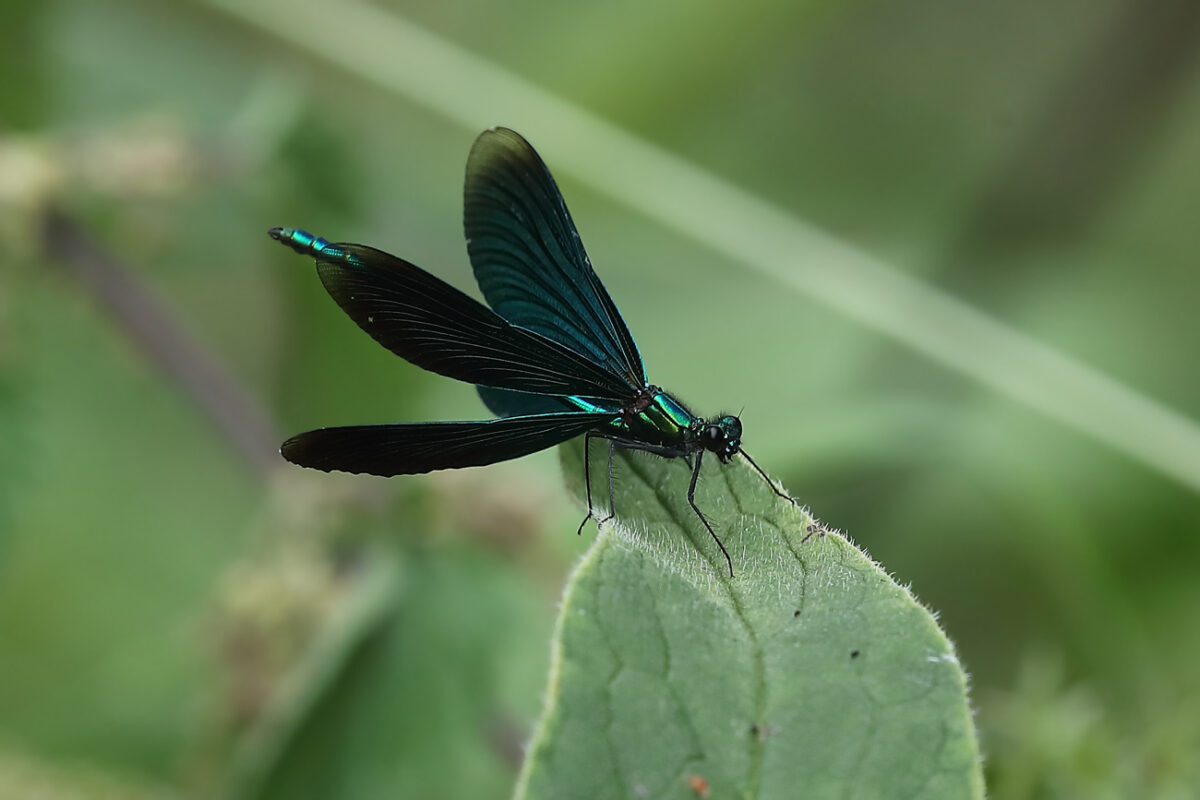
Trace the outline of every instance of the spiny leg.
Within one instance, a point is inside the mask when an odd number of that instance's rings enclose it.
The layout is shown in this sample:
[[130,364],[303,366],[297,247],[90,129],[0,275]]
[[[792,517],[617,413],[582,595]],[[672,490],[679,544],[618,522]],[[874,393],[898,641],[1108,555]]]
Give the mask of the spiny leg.
[[687,496],[688,502],[718,545],[728,564],[730,578],[734,577],[731,557],[723,544],[704,515],[695,503],[694,496],[702,462],[703,450],[697,452],[695,466],[693,470]]
[[793,498],[785,492],[780,490],[770,478],[754,461],[745,451],[739,448],[738,452],[743,456],[760,475],[777,496],[787,500],[793,505],[797,505],[797,500]]
[[614,456],[617,449],[637,450],[638,448],[620,440],[610,439],[610,443],[608,463],[609,515],[603,519],[598,520],[598,525],[606,523],[615,517],[614,465]]
[[587,513],[577,529],[577,535],[582,535],[582,529],[589,520],[593,518],[592,503],[590,488],[590,442],[594,434],[590,431],[585,434],[585,450],[584,454],[585,480],[585,490],[587,509]]
[[614,454],[617,444],[614,440],[610,440],[608,456],[608,473],[609,511],[608,515],[603,519],[598,520],[598,526],[602,525],[615,517],[614,482]]

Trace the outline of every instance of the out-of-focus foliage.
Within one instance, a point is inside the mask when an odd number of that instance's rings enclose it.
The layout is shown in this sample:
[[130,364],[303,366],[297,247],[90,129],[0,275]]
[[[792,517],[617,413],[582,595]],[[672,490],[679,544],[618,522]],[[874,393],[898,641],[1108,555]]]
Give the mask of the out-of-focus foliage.
[[[211,4],[10,0],[0,6],[0,237],[0,787],[36,781],[66,798],[100,784],[138,797],[236,790],[254,775],[262,787],[388,774],[415,796],[507,796],[540,700],[554,603],[580,540],[553,453],[485,470],[388,482],[263,476],[197,410],[197,397],[165,374],[40,233],[53,204],[90,235],[276,422],[263,438],[325,424],[480,416],[473,391],[400,362],[353,328],[298,259],[265,238],[266,227],[290,224],[395,251],[465,289],[472,285],[460,228],[461,169],[475,133],[222,16]],[[1195,212],[1200,203],[1200,6],[1189,0],[1054,0],[1048,3],[871,2],[658,4],[404,3],[377,4],[823,227],[1192,418],[1200,417]],[[991,797],[1184,797],[1200,783],[1200,537],[1195,493],[566,182],[561,184],[594,263],[638,338],[652,377],[706,412],[743,407],[747,449],[822,518],[847,531],[939,614],[971,675]],[[363,561],[392,563],[380,596]],[[447,76],[427,75],[431,90],[455,91]]]

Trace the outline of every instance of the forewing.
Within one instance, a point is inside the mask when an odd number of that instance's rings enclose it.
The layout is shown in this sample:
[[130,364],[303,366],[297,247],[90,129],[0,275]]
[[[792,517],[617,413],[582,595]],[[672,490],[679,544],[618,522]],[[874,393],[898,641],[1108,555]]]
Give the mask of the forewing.
[[639,351],[613,301],[594,272],[558,187],[540,157],[519,134],[504,128],[492,128],[479,135],[468,158],[464,196],[464,224],[471,263],[485,300],[498,314],[514,324],[533,330],[598,362],[623,381],[641,387],[647,382]]
[[509,323],[479,302],[405,260],[362,244],[327,244],[314,254],[321,280],[332,297],[359,326],[390,351],[423,368],[461,381],[524,392],[595,397],[622,400],[634,396],[639,388],[572,349],[536,333]]
[[472,422],[441,422],[371,425],[325,428],[302,433],[287,440],[281,447],[282,456],[292,463],[325,471],[338,471],[386,476],[423,473],[436,470],[486,465],[523,456],[561,443],[607,423],[613,416],[605,414],[561,413]]

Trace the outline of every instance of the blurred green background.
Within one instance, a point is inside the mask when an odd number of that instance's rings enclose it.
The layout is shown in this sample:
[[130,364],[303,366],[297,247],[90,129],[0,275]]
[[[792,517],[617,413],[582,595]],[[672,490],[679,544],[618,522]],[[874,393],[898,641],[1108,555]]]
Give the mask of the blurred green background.
[[[272,4],[280,30],[250,24],[217,0],[6,0],[0,30],[0,265],[0,797],[350,796],[507,797],[542,693],[555,603],[569,567],[594,534],[572,535],[581,511],[565,494],[554,452],[483,470],[390,481],[304,473],[274,462],[280,436],[322,425],[482,416],[473,390],[402,363],[359,332],[324,294],[309,265],[266,238],[266,228],[285,224],[390,250],[474,292],[461,231],[461,174],[472,139],[486,123],[524,132],[554,168],[593,261],[639,341],[652,378],[706,413],[743,408],[747,450],[823,520],[849,534],[938,613],[971,675],[991,797],[1193,797],[1200,778],[1200,509],[1194,488],[1014,401],[571,180],[554,157],[590,158],[538,133],[554,127],[515,97],[491,96],[473,127],[451,109],[479,90],[471,75],[511,72],[550,93],[549,109],[573,104],[823,229],[1192,420],[1200,418],[1197,228],[1200,188],[1200,8],[1194,1],[612,3],[374,3],[370,9],[477,56],[462,73],[411,67],[408,53],[378,47],[351,3],[341,24],[325,24],[323,3]],[[404,65],[404,92],[333,65],[281,23],[307,16],[328,47]],[[812,267],[798,251],[773,268]]]

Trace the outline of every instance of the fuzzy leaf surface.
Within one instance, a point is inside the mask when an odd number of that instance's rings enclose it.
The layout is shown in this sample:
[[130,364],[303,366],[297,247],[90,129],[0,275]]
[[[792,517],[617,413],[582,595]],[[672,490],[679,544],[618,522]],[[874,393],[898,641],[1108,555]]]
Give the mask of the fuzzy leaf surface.
[[[844,536],[825,530],[806,512],[781,499],[746,464],[706,464],[695,497],[732,555],[736,577],[730,580],[720,551],[687,504],[688,465],[636,453],[616,460],[617,519],[605,525],[568,585],[557,628],[546,707],[517,787],[516,798],[955,798],[983,797],[982,772],[963,674],[952,646],[928,611]],[[602,447],[593,449],[593,501],[603,507],[606,493]],[[582,494],[581,448],[565,449],[564,462],[574,489]]]

